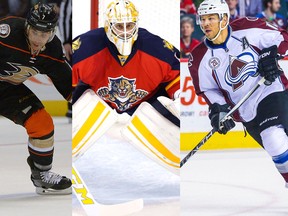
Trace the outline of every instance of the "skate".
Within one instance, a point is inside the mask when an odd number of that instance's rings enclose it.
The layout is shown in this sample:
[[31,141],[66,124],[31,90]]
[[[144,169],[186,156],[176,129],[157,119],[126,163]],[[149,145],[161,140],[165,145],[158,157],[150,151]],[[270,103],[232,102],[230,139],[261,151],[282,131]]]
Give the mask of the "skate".
[[64,176],[54,173],[49,170],[43,171],[37,168],[30,157],[27,158],[27,163],[28,163],[31,169],[32,174],[31,175],[31,180],[36,188],[36,193],[41,195],[46,194],[60,194],[58,195],[71,194],[72,190],[71,186],[72,184],[70,179]]

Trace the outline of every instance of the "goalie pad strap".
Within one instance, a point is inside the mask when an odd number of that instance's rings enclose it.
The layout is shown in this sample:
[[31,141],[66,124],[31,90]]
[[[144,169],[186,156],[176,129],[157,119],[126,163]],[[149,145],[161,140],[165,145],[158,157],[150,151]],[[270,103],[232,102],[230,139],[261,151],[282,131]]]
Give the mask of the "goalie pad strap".
[[151,104],[157,111],[158,112],[172,123],[177,126],[180,127],[180,120],[169,111],[162,103],[157,100],[156,100]]

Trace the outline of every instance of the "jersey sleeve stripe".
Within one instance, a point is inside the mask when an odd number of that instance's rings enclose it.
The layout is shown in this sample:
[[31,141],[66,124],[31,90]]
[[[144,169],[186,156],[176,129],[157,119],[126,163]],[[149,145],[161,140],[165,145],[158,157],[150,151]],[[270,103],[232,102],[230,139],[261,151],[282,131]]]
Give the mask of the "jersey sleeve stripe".
[[173,80],[165,87],[166,91],[167,91],[175,84],[180,81],[180,75]]

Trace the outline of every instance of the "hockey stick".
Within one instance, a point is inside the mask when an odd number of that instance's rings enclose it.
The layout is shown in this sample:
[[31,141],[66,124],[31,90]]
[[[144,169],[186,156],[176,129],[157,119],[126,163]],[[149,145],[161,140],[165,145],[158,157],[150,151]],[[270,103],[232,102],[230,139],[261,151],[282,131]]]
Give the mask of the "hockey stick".
[[[227,119],[231,117],[231,116],[253,93],[266,81],[264,77],[258,81],[258,82],[255,87],[254,87],[238,102],[224,117],[221,121],[222,122],[226,121]],[[187,162],[190,157],[196,153],[203,144],[207,142],[207,140],[217,131],[213,128],[190,152],[181,160],[180,164],[180,168]]]
[[92,195],[89,191],[88,188],[78,172],[75,166],[73,164],[72,171],[72,184],[73,191],[81,205],[85,211],[87,215],[88,216],[112,216],[110,215],[117,216],[122,216],[134,213],[139,211],[143,209],[143,199],[138,199],[131,201],[123,203],[111,205],[104,205],[97,202],[95,200]]

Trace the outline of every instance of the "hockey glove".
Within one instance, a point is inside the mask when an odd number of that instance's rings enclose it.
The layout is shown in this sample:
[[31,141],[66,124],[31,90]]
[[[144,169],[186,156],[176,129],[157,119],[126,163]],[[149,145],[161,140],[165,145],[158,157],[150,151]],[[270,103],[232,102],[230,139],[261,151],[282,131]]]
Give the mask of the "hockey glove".
[[283,72],[283,71],[279,65],[278,64],[277,46],[275,45],[272,46],[267,48],[265,48],[261,51],[259,55],[258,66],[257,72],[259,72],[260,76],[265,77],[265,78],[267,82],[264,83],[267,85],[269,85],[276,80],[276,78],[280,76]]
[[213,103],[209,108],[209,119],[210,117],[212,127],[221,134],[225,134],[230,130],[235,127],[235,124],[232,118],[230,117],[228,118],[224,121],[223,122],[221,121],[228,112],[230,111],[229,106],[228,104],[220,105],[217,103]]

